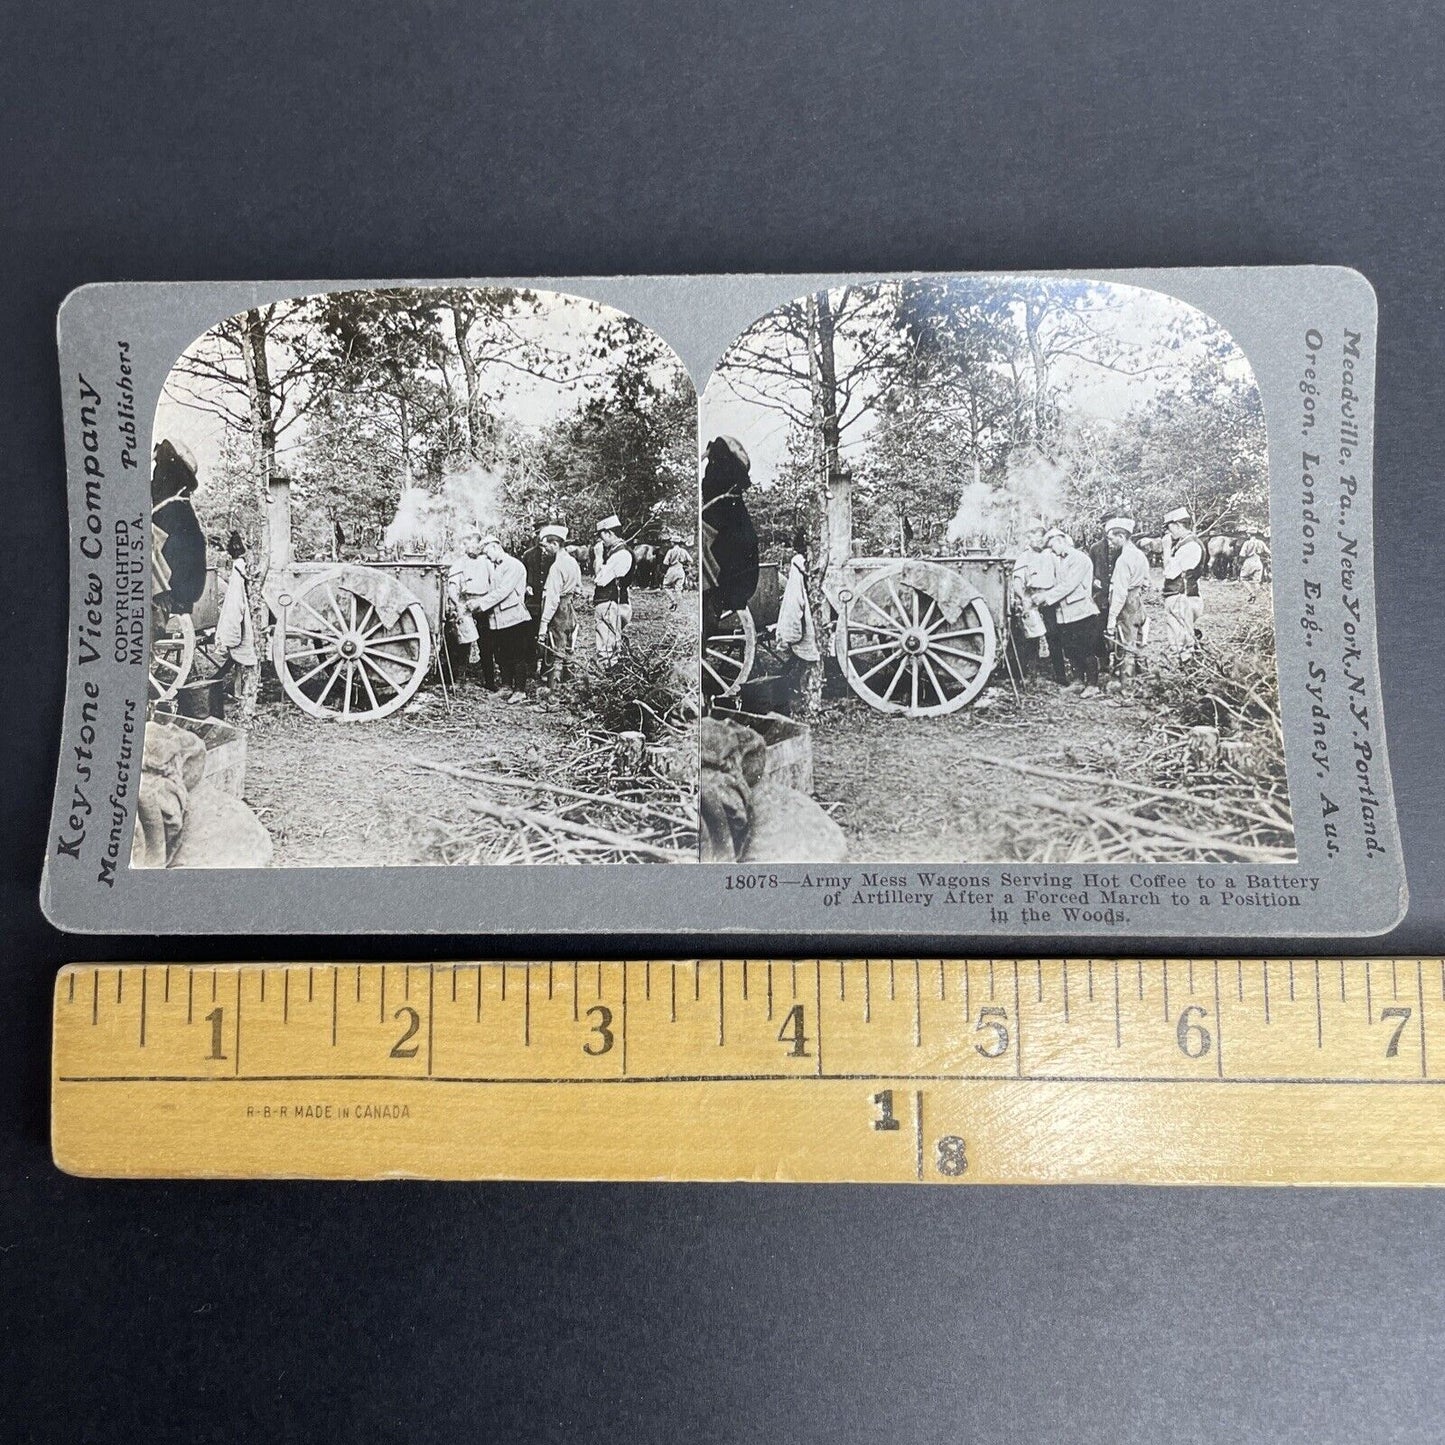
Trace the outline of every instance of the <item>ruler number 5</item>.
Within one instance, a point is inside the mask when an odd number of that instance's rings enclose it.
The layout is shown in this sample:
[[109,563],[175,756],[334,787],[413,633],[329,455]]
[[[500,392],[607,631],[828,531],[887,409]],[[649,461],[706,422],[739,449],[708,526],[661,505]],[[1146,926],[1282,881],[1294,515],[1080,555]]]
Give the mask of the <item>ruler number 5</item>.
[[987,1058],[999,1058],[1009,1050],[1010,1036],[1007,1024],[1008,1012],[1002,1007],[986,1006],[979,1009],[979,1018],[973,1032],[991,1031],[992,1037],[987,1045],[981,1043],[975,1044],[976,1052]]

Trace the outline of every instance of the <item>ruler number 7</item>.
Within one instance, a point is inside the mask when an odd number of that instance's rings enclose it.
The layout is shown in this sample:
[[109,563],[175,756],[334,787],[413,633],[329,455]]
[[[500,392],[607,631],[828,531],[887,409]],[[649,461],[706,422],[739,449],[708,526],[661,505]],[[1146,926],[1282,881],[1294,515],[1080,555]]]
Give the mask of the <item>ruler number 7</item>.
[[1388,1042],[1385,1053],[1385,1058],[1394,1058],[1398,1057],[1400,1039],[1412,1015],[1412,1008],[1402,1006],[1382,1009],[1378,1021],[1382,1023],[1387,1019],[1396,1019],[1398,1022]]

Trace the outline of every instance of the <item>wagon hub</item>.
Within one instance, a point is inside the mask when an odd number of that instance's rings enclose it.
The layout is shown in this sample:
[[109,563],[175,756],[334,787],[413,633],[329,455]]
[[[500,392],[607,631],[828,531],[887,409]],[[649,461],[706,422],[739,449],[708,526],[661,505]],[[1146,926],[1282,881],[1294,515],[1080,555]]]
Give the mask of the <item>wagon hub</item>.
[[348,659],[354,658],[360,650],[359,644],[356,638],[352,636],[345,636],[339,644],[339,650],[342,656]]
[[902,634],[901,639],[901,645],[906,653],[915,655],[926,651],[928,643],[928,635],[921,630],[912,628]]

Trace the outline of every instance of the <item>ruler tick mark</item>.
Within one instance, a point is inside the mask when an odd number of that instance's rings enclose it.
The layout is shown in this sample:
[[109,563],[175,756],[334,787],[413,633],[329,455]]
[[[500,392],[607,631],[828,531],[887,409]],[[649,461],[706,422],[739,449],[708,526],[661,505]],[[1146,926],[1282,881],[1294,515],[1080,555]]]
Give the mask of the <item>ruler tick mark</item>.
[[595,971],[595,978],[596,996],[600,999],[603,994],[603,971],[601,962],[597,961]]
[[914,1041],[915,1047],[921,1047],[921,965],[919,960],[915,959],[914,964],[915,980]]
[[966,1023],[971,1022],[971,978],[969,961],[964,959],[963,966],[964,990],[964,1014]]
[[1224,1034],[1219,977],[1219,962],[1217,958],[1213,962],[1213,988],[1214,994],[1216,1035],[1215,1044],[1216,1070],[1217,1077],[1222,1080],[1224,1076]]
[[1423,964],[1422,960],[1417,960],[1417,998],[1419,1010],[1421,1073],[1422,1080],[1428,1078],[1426,1047],[1426,1037],[1423,990]]
[[404,966],[404,1001],[409,1001],[410,993],[410,978],[411,966],[408,964]]
[[[362,979],[361,966],[358,964],[355,969],[355,1001],[359,1004],[362,998]],[[455,1000],[455,970],[453,970],[452,978],[453,994],[453,1000]]]
[[743,1001],[747,1001],[749,996],[749,964],[747,958],[742,961],[742,997]]
[[1037,993],[1036,1002],[1042,1004],[1044,995],[1042,971],[1042,959],[1036,960]]
[[554,995],[554,961],[548,961],[548,997],[549,1001],[553,999]]
[[994,999],[996,990],[995,969],[995,963],[993,959],[988,960],[989,976],[989,995],[990,999]]
[[143,1049],[146,1044],[146,1023],[147,1003],[148,969],[143,965],[142,970],[139,1036],[139,1047]]
[[645,962],[644,969],[645,1001],[650,1001],[650,984],[651,964],[650,960]]
[[1267,1026],[1271,1021],[1271,1005],[1269,979],[1269,964],[1267,959],[1263,961],[1263,985],[1264,1019]]
[[[428,1021],[426,1067],[428,1077],[432,1076],[433,1068],[435,1007],[434,1002],[436,964],[428,965]],[[453,990],[455,988],[455,967],[452,971]]]
[[119,1005],[122,1000],[123,974],[123,969],[118,967],[116,973],[116,1004]]
[[194,969],[187,969],[188,987],[187,1018],[188,1025],[193,1019]]
[[[480,1023],[482,1012],[482,969],[479,963],[476,968],[476,989],[475,1012],[475,1022]],[[577,1017],[576,1008],[576,1000],[574,991],[574,1021]]]
[[73,970],[69,976],[68,1002],[73,1004],[75,996],[75,974]]
[[1142,960],[1136,960],[1137,986],[1138,999],[1142,1002],[1144,998],[1144,986],[1143,967]]
[[889,959],[889,995],[890,1001],[896,1001],[896,991],[895,960]]
[[1373,1024],[1374,1020],[1372,998],[1372,983],[1369,959],[1364,962],[1366,1006],[1367,1010],[1367,1023]]
[[1087,990],[1087,997],[1090,1003],[1094,1001],[1094,988],[1093,959],[1089,958],[1086,962]]
[[627,1075],[628,1015],[628,965],[625,959],[621,962],[622,976],[621,989],[620,1068],[623,1078]]
[[918,1089],[915,1093],[915,1157],[916,1177],[921,1182],[924,1176],[923,1115],[923,1091]]
[[574,1022],[579,1021],[579,973],[580,965],[577,961],[573,961],[573,997],[572,1001]]
[[864,1023],[871,1022],[871,970],[870,961],[865,958],[864,963],[865,974],[864,979]]
[[[384,963],[380,969],[379,1006],[379,1023],[385,1023],[386,1017],[385,1010],[386,988],[386,967]],[[480,987],[480,965],[478,965],[479,989]],[[309,996],[309,982],[308,984],[308,998]]]
[[[170,978],[171,970],[168,964],[165,969],[164,980],[163,1002],[168,1003],[170,990]],[[74,977],[72,974],[72,998],[73,996]]]
[[1015,1066],[1016,1077],[1022,1077],[1022,1026],[1019,973],[1018,961],[1014,960],[1013,965],[1014,993],[1015,1013],[1014,1017],[1015,1025]]
[[217,998],[218,972],[214,967],[211,971],[211,1001],[215,1002]]
[[724,1046],[725,1036],[725,1006],[724,969],[722,960],[718,960],[718,1047]]
[[939,1002],[946,1002],[946,976],[944,960],[940,959],[938,962],[939,978]]
[[1345,964],[1343,958],[1339,962],[1340,998],[1342,1003],[1346,1002],[1346,981]]
[[[308,1003],[314,1001],[314,966],[308,966],[308,992],[307,990]],[[213,991],[212,993],[213,1001],[215,996],[214,985],[215,981],[213,976]]]
[[233,1070],[234,1076],[239,1077],[239,1070],[241,1055],[241,1036],[242,970],[237,967],[236,976],[236,996],[235,1009],[234,1064]]
[[290,969],[286,967],[283,971],[283,1024],[289,1022],[289,985]]
[[1392,958],[1391,963],[1392,995],[1392,999],[1398,999],[1398,982],[1397,961]]
[[693,960],[694,974],[694,982],[695,1002],[700,1002],[700,982],[701,960]]
[[[766,981],[767,1015],[768,1020],[772,1021],[774,1017],[773,966],[770,959],[767,963]],[[841,974],[842,966],[840,963],[840,988],[841,986]]]
[[1120,988],[1119,962],[1115,959],[1113,968],[1114,974],[1114,1012],[1116,1043],[1116,1048],[1122,1047],[1122,1034]]
[[1188,961],[1187,970],[1187,985],[1188,993],[1192,996],[1195,990],[1194,962],[1192,958]]
[[259,982],[259,1002],[264,1003],[265,998],[265,991],[266,969],[264,966],[260,969]]
[[676,993],[676,963],[671,963],[670,968],[670,978],[671,995],[670,1018],[671,1022],[675,1023],[677,1018]]
[[814,1024],[815,1029],[818,1030],[818,1077],[822,1078],[822,959],[818,958],[814,963],[814,1006],[818,1013],[818,1018]]
[[332,1014],[331,1023],[331,1041],[333,1048],[337,1043],[338,1032],[339,992],[339,969],[336,965],[332,967],[333,980]]
[[98,1024],[98,1001],[99,969],[97,968],[93,973],[92,1025]]
[[506,1002],[507,992],[507,965],[505,961],[500,964],[500,998],[502,1002]]
[[795,961],[790,963],[791,974],[791,992],[792,998],[796,1000],[798,995],[797,974],[797,965]]
[[1237,961],[1237,998],[1239,1002],[1243,1002],[1244,998],[1244,994],[1242,970],[1242,960]]
[[1295,983],[1294,962],[1292,959],[1288,961],[1288,995],[1291,1002],[1295,1002]]
[[1070,1019],[1070,1001],[1068,971],[1068,962],[1064,959],[1062,967],[1062,983],[1063,1011],[1064,1023],[1068,1023]]
[[1321,1049],[1323,1045],[1322,1010],[1321,987],[1319,960],[1314,960],[1314,969],[1315,999],[1317,1049]]
[[530,1047],[530,988],[531,964],[524,964],[524,1047]]
[[[457,1001],[457,970],[454,965],[451,970],[451,1000],[453,1004]],[[549,966],[549,978],[550,976],[550,964]]]

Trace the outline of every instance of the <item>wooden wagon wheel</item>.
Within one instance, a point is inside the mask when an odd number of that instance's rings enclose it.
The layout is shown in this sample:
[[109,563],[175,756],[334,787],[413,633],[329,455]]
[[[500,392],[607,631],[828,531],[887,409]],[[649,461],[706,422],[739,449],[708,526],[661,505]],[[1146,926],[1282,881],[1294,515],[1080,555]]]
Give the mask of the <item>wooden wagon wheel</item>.
[[744,608],[737,611],[726,611],[720,615],[715,631],[704,639],[702,664],[710,696],[734,697],[751,674],[756,654],[756,629],[750,611]]
[[349,721],[377,720],[399,709],[414,695],[428,672],[432,655],[431,631],[422,605],[415,602],[405,605],[390,625],[385,621],[372,597],[366,596],[366,575],[350,568],[345,580],[328,574],[298,579],[295,589],[286,591],[272,643],[272,661],[285,691],[302,710],[314,716]]
[[158,620],[153,631],[149,668],[149,700],[152,704],[168,701],[175,697],[188,678],[193,665],[196,649],[195,631],[191,617],[184,613],[174,613],[162,623]]
[[986,603],[953,572],[937,564],[913,561],[881,569],[840,594],[843,606],[835,641],[836,657],[852,690],[878,711],[919,716],[950,714],[968,704],[985,685],[995,662],[996,625]]

